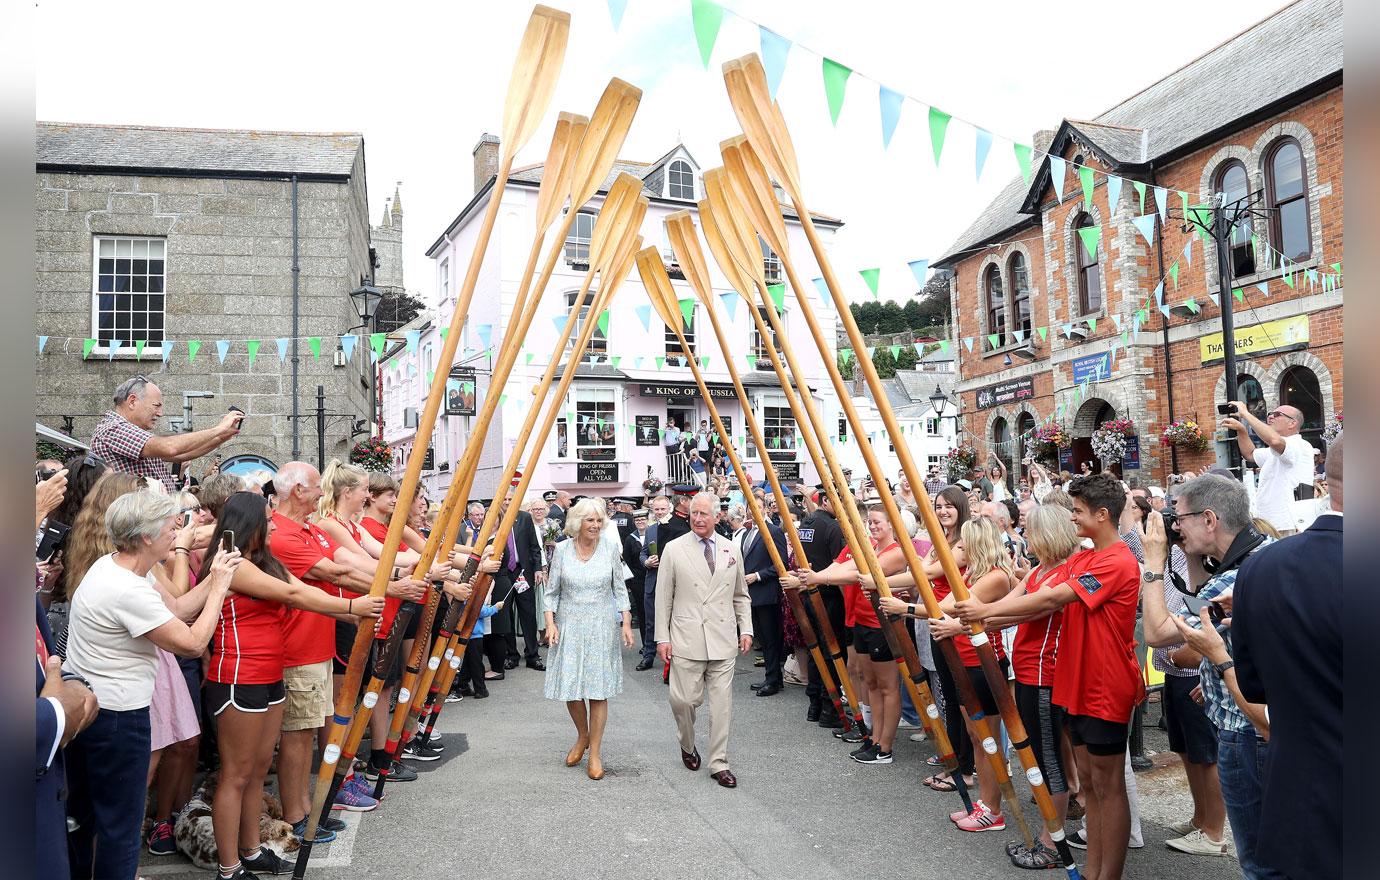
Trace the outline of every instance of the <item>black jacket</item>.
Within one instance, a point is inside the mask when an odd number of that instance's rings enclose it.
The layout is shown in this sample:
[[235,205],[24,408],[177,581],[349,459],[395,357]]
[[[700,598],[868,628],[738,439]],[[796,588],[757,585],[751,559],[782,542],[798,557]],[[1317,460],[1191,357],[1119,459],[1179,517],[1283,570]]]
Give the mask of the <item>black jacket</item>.
[[630,583],[635,584],[640,590],[644,584],[647,571],[642,561],[642,554],[645,548],[646,531],[642,535],[642,540],[639,540],[638,534],[635,530],[624,536],[622,554],[624,562],[632,573]]
[[510,569],[510,554],[505,545],[500,570],[493,575],[495,586],[494,594],[495,600],[504,599],[520,572],[532,587],[536,586],[536,572],[541,568],[539,540],[531,515],[525,511],[519,511],[513,525],[514,546],[517,554],[517,569]]
[[[761,578],[748,586],[752,606],[779,604],[782,597],[779,576],[760,531],[754,527],[745,531],[740,539],[740,546],[743,550],[745,575],[755,573]],[[784,562],[786,556],[786,539],[783,531],[773,523],[767,522],[768,533]]]

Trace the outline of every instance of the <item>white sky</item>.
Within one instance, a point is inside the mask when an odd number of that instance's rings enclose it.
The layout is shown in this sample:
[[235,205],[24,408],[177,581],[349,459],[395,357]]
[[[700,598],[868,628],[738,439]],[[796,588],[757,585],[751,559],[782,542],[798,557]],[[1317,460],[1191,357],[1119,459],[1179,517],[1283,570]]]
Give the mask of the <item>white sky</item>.
[[[699,63],[687,0],[629,0],[619,32],[613,29],[605,0],[547,0],[572,13],[572,29],[561,82],[545,123],[518,157],[518,164],[542,161],[557,110],[590,114],[609,76],[618,76],[644,89],[643,102],[621,156],[650,162],[681,139],[704,168],[718,165],[717,144],[738,131],[718,71],[722,61],[759,49],[758,30],[734,11],[795,41],[778,96],[793,135],[810,209],[846,220],[833,251],[835,267],[854,300],[869,297],[857,269],[881,267],[880,296],[904,302],[917,289],[906,261],[940,256],[1017,169],[1006,135],[1029,143],[1036,129],[1056,128],[1061,118],[1091,118],[1286,4],[1280,0],[1176,0],[1074,7],[1009,0],[943,4],[872,0],[730,0],[708,72]],[[434,270],[424,253],[473,194],[471,150],[482,132],[499,132],[503,98],[518,41],[532,5],[526,2],[377,3],[241,0],[232,4],[133,0],[124,4],[45,0],[39,6],[35,36],[37,118],[52,121],[311,131],[360,131],[365,136],[371,222],[377,222],[396,181],[402,180],[406,285],[430,299]],[[803,46],[855,68],[837,126],[830,124],[818,58]],[[889,150],[881,147],[877,86],[862,73],[923,103],[906,102]],[[954,115],[939,169],[932,162],[925,103]],[[996,135],[981,181],[974,182],[973,130],[958,119],[980,123]]]

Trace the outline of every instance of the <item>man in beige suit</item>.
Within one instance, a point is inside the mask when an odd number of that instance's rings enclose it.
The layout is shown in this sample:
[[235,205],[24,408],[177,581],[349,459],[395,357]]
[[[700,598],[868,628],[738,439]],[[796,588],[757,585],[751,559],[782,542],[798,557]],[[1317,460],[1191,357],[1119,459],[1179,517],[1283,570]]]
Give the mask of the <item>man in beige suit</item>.
[[733,789],[738,783],[728,767],[727,746],[731,713],[731,687],[736,653],[746,653],[752,647],[751,605],[738,546],[714,532],[720,509],[718,497],[706,491],[695,496],[690,507],[691,532],[671,541],[662,549],[656,597],[655,639],[659,656],[670,667],[669,698],[678,729],[683,763],[690,771],[698,770],[701,763],[694,736],[695,712],[707,695],[711,714],[711,728],[708,747],[711,776],[722,786]]

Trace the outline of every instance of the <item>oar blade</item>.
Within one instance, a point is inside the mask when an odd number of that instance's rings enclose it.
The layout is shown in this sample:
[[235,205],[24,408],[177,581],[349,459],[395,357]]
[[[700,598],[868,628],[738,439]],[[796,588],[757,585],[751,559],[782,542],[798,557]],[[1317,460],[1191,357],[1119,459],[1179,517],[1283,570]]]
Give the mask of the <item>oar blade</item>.
[[667,310],[666,302],[674,298],[674,293],[660,253],[656,247],[648,247],[636,253],[636,263],[640,278],[650,301],[659,318],[669,326],[676,326],[673,318]]
[[[706,199],[699,202],[700,214],[700,224],[704,234],[704,238],[716,262],[727,278],[731,287],[746,297],[753,284],[742,271],[724,238],[724,233],[714,212]],[[709,290],[703,292],[697,291],[703,302],[709,303]]]
[[611,79],[591,116],[586,136],[580,145],[575,161],[572,180],[572,207],[578,207],[586,202],[600,189],[614,162],[625,140],[639,105],[642,93],[639,88],[616,77]]
[[560,112],[543,169],[542,181],[539,189],[536,215],[537,231],[545,231],[556,220],[569,197],[574,158],[589,126],[589,118],[574,113]]
[[520,45],[505,100],[501,147],[507,157],[513,157],[533,135],[553,97],[563,63],[569,36],[570,17],[568,13],[538,4],[533,10]]
[[745,136],[740,135],[721,143],[721,153],[728,179],[748,213],[756,230],[779,258],[786,259],[789,254],[789,243],[783,216],[765,167]]
[[754,53],[725,63],[722,69],[730,102],[746,136],[775,176],[794,194],[800,190],[798,166],[793,147],[778,108],[770,97],[764,70],[759,57]]
[[[626,237],[629,224],[635,220],[643,183],[634,175],[622,173],[616,179],[610,188],[598,217],[591,237],[590,252],[590,268],[595,271],[602,271],[617,254]],[[636,217],[636,222],[640,224],[641,217]]]
[[707,301],[711,288],[706,261],[698,239],[691,213],[687,209],[670,213],[665,219],[665,226],[673,252],[685,278],[699,297],[703,300]]
[[722,167],[706,171],[702,176],[706,195],[719,232],[723,238],[728,254],[738,267],[740,277],[745,284],[757,284],[764,290],[766,285],[761,245],[751,223],[743,212],[736,194],[732,190]]

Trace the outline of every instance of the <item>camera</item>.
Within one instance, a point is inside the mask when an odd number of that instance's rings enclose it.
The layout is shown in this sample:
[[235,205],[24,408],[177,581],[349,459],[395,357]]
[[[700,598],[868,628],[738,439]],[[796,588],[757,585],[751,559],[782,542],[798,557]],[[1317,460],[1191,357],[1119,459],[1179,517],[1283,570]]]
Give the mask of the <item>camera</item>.
[[1230,416],[1235,414],[1235,407],[1230,403],[1221,403],[1216,406],[1218,414],[1223,415]]
[[1162,519],[1167,542],[1171,545],[1177,544],[1182,541],[1182,537],[1177,530],[1176,526],[1177,520],[1176,513],[1171,509],[1167,507],[1159,512]]

